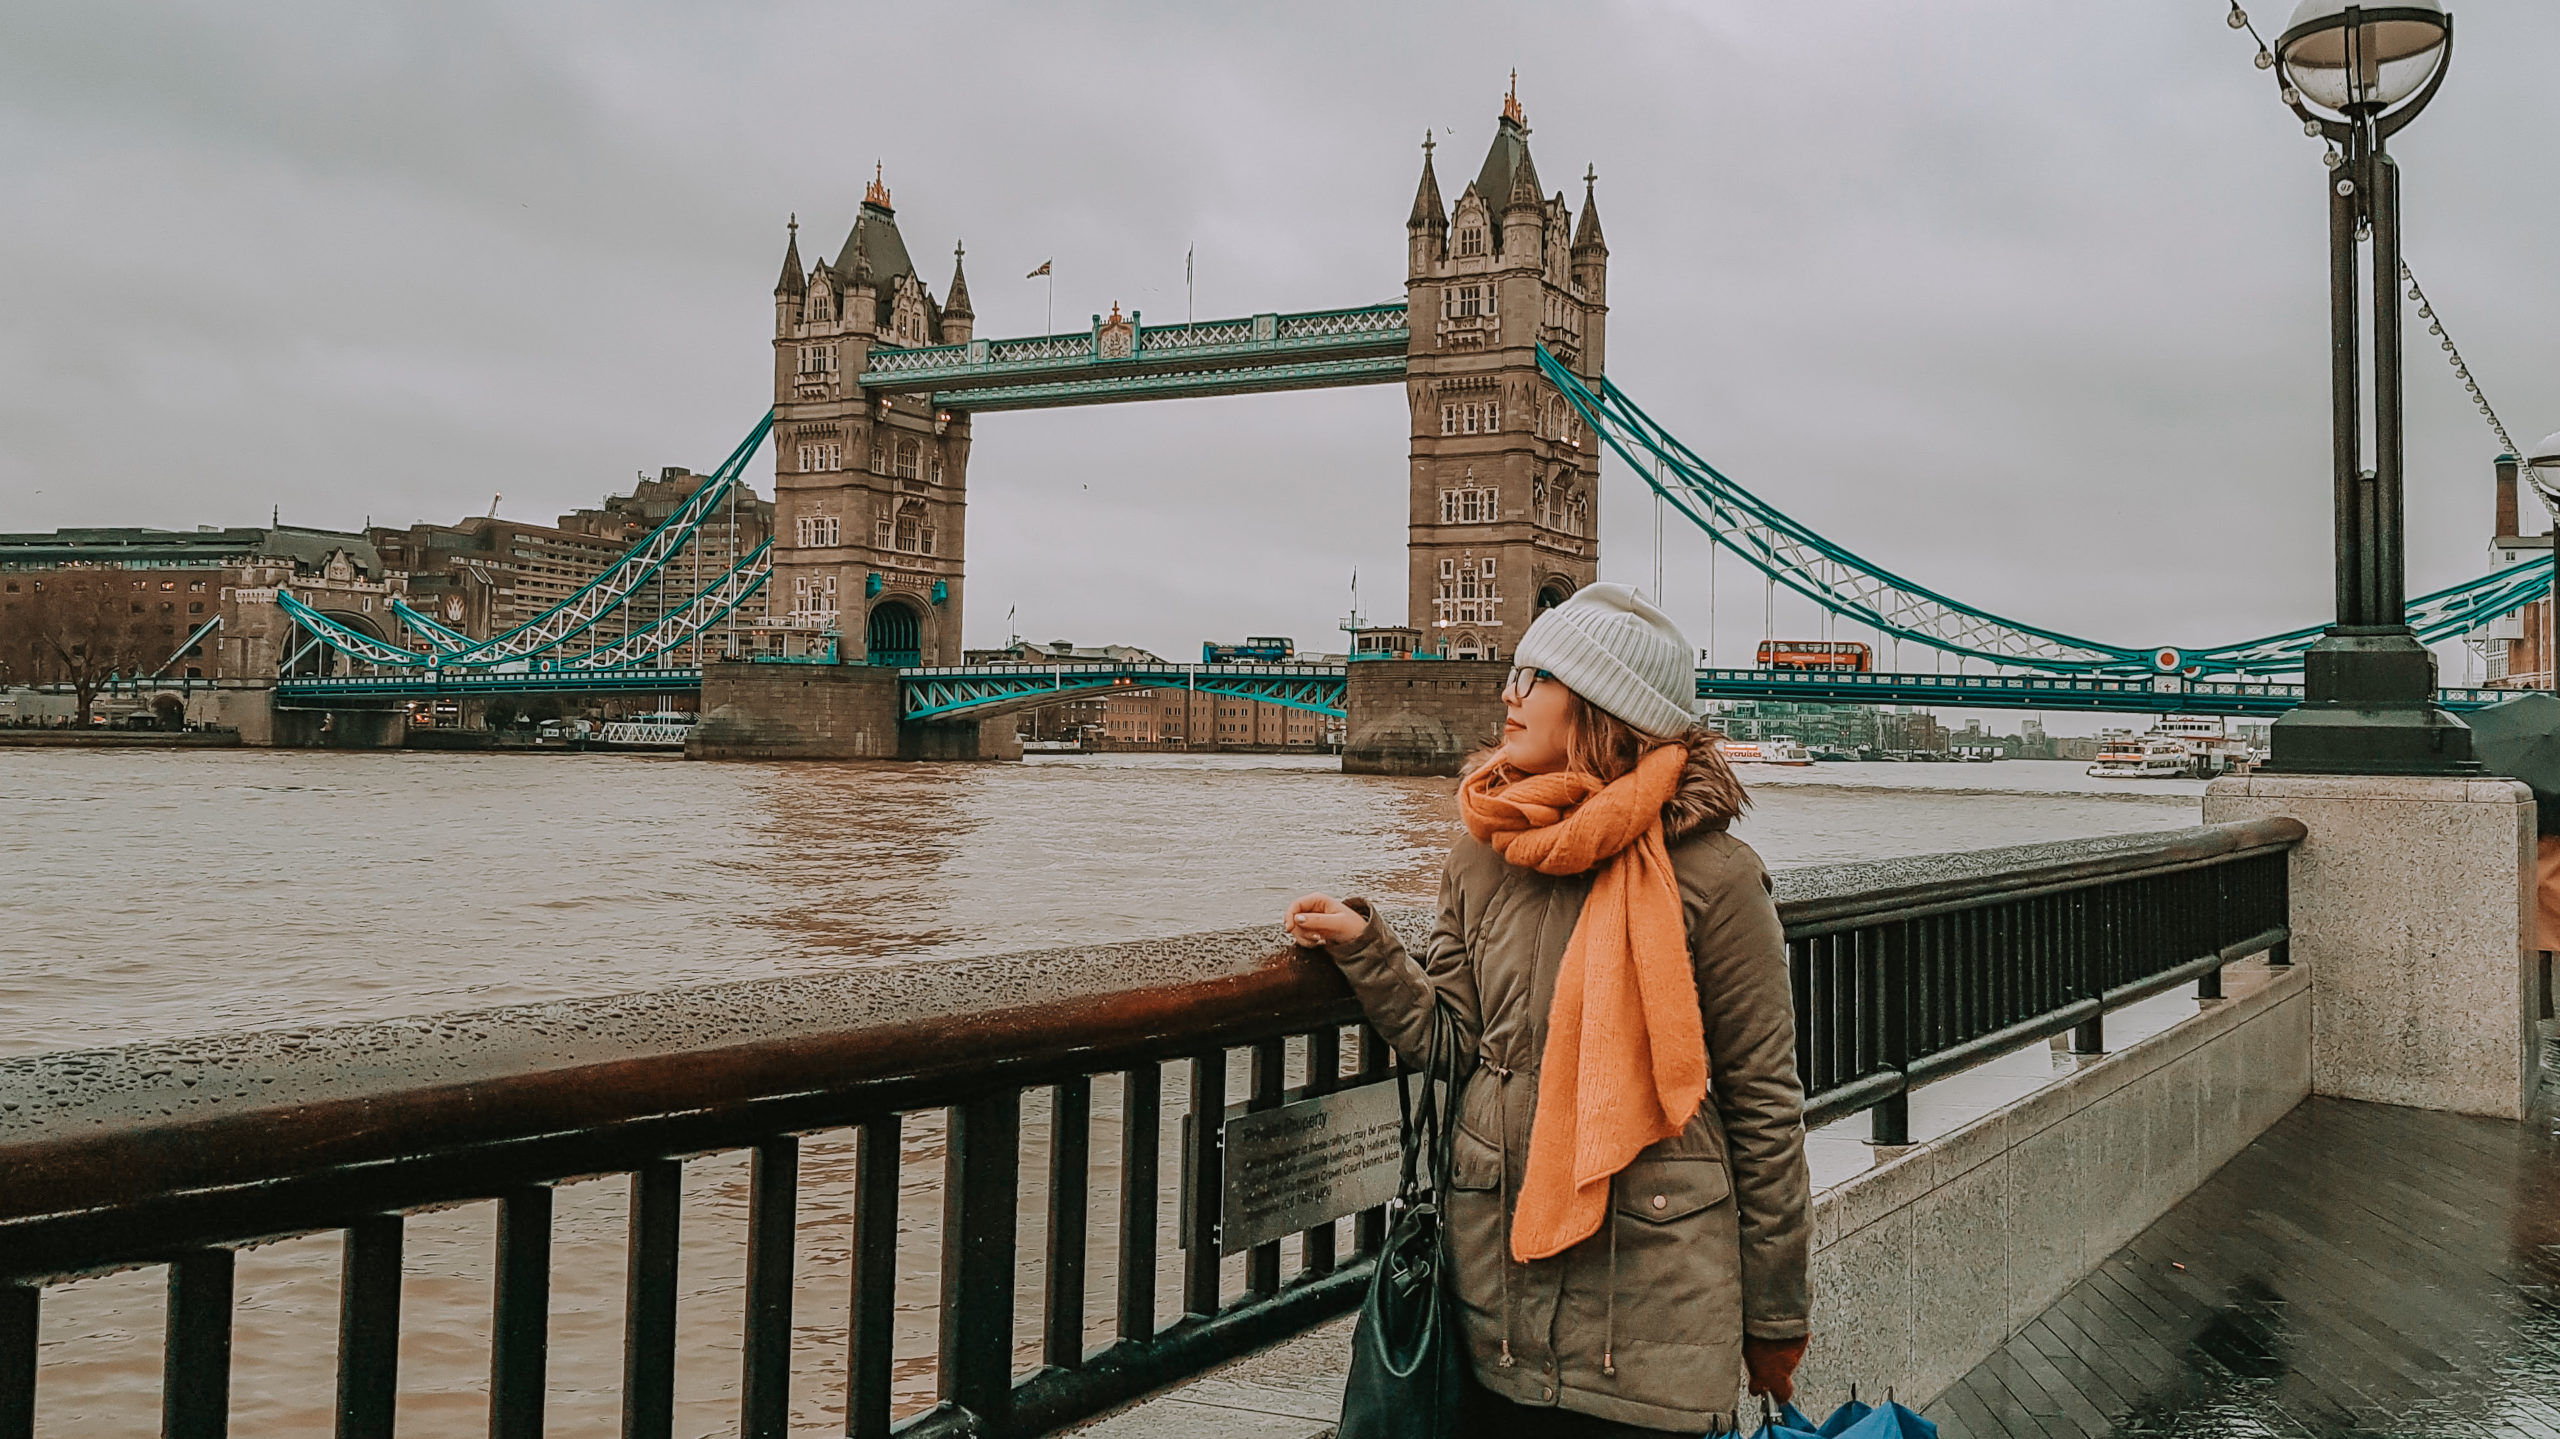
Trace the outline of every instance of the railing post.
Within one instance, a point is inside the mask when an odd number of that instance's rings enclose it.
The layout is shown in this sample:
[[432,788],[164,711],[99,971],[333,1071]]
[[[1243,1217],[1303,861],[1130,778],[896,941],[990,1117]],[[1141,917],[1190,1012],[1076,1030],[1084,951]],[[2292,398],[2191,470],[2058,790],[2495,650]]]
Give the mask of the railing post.
[[[1857,950],[1860,1003],[1880,1005],[1877,1036],[1882,1064],[1896,1070],[1905,1069],[1911,1053],[1910,1030],[1911,1005],[1907,987],[1913,982],[1907,966],[1899,964],[1885,930],[1867,932],[1849,931],[1849,941]],[[1881,1146],[1902,1146],[1910,1142],[1907,1086],[1870,1108],[1870,1143]],[[1870,936],[1876,952],[1871,956],[1866,951]]]
[[865,1122],[859,1130],[851,1275],[852,1300],[848,1334],[848,1434],[860,1439],[886,1439],[890,1432],[898,1223],[901,1117],[891,1114]]
[[34,1439],[35,1394],[41,1290],[35,1284],[0,1283],[0,1439]]
[[1117,1334],[1121,1340],[1147,1340],[1155,1334],[1157,1233],[1162,1066],[1150,1062],[1123,1074],[1119,1282]]
[[1020,1094],[1009,1088],[950,1108],[944,1203],[939,1396],[976,1416],[984,1432],[1001,1433],[1010,1414],[1014,1266],[1018,1195]]
[[163,1392],[162,1439],[220,1439],[227,1433],[235,1255],[226,1248],[190,1252],[169,1264]]
[[1214,1316],[1221,1302],[1221,1255],[1216,1236],[1222,1186],[1221,1150],[1227,1060],[1223,1049],[1190,1060],[1191,1151],[1188,1168],[1189,1187],[1186,1210],[1191,1222],[1184,1266],[1184,1309],[1192,1315]]
[[742,1358],[740,1431],[743,1439],[786,1439],[788,1427],[793,1268],[795,1256],[798,1150],[795,1138],[785,1136],[762,1141],[753,1148],[750,1164],[745,1307]]
[[682,1166],[678,1160],[656,1160],[635,1171],[631,1176],[627,1244],[622,1433],[625,1439],[671,1439],[672,1429]]
[[[1330,1025],[1309,1034],[1306,1092],[1309,1098],[1331,1093],[1338,1086],[1341,1032],[1339,1026]],[[1301,1269],[1308,1277],[1331,1272],[1336,1262],[1336,1223],[1330,1221],[1301,1233]]]
[[553,1190],[537,1184],[512,1190],[500,1200],[496,1249],[496,1276],[489,1407],[491,1439],[542,1439],[547,1366],[547,1335]]
[[391,1439],[396,1401],[403,1221],[397,1213],[365,1217],[348,1226],[343,1241],[337,1389],[336,1439]]
[[1079,1077],[1058,1083],[1051,1092],[1051,1129],[1043,1350],[1045,1363],[1067,1368],[1081,1367],[1084,1357],[1083,1324],[1087,1238],[1091,1079]]
[[[1286,1041],[1276,1038],[1254,1044],[1252,1052],[1248,1110],[1274,1109],[1280,1104],[1285,1080]],[[1246,1291],[1255,1298],[1269,1298],[1279,1293],[1282,1244],[1276,1239],[1256,1246],[1247,1253]]]

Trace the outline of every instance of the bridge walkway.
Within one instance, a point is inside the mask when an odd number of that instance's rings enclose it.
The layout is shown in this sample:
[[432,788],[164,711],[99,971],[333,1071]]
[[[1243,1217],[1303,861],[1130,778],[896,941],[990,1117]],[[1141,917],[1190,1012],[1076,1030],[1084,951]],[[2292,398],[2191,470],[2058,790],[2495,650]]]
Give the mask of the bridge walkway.
[[1944,1439],[2079,1439],[2083,1436],[2373,1436],[2560,1439],[2560,1140],[2531,1125],[2316,1097],[2304,1103],[1928,1407]]

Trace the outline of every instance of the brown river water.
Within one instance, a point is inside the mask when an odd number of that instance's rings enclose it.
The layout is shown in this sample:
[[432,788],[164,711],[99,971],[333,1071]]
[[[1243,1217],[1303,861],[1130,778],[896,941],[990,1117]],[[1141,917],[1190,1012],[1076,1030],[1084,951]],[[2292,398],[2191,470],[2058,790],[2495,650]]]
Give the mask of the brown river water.
[[[1450,781],[1343,777],[1329,758],[1262,756],[1037,757],[1020,765],[694,764],[655,755],[0,751],[0,1056],[101,1047],[208,1031],[339,1022],[856,966],[885,966],[1266,923],[1311,888],[1426,904],[1455,823]],[[1776,868],[2195,824],[2200,783],[2088,781],[2076,763],[1991,765],[1838,765],[1744,772],[1758,803],[1737,830]],[[469,1205],[412,1218],[406,1252],[400,1422],[403,1433],[442,1436],[485,1428],[493,1206]],[[335,1337],[337,1239],[318,1235],[251,1250],[240,1258],[233,1396],[235,1434],[328,1434]],[[44,1296],[39,1434],[147,1435],[158,1423],[162,1274],[140,1270],[53,1287]],[[626,1182],[609,1178],[562,1187],[555,1226],[549,1426],[555,1434],[610,1430],[617,1416]],[[677,1432],[735,1431],[747,1164],[731,1153],[687,1166]],[[794,1380],[795,1431],[843,1432],[852,1137],[822,1133],[803,1141]],[[927,1406],[933,1391],[942,1149],[939,1116],[911,1117],[904,1150],[897,1376],[901,1414]],[[1036,1363],[1045,1099],[1025,1107],[1022,1367]],[[1108,1337],[1115,1205],[1093,1203],[1088,1335]],[[1094,1101],[1095,1194],[1116,1185],[1118,1086],[1099,1080]],[[1164,1215],[1175,1213],[1173,1137],[1185,1096],[1176,1066],[1167,1070]],[[1170,1320],[1178,1292],[1168,1234],[1159,1307]]]

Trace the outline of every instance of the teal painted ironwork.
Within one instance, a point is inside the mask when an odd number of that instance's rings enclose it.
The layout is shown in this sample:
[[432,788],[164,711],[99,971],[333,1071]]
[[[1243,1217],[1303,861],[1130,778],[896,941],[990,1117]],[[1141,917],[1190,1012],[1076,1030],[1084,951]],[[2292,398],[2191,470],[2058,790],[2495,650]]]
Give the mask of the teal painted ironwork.
[[1253,700],[1334,717],[1342,717],[1345,668],[1341,665],[1192,665],[1099,663],[1062,665],[931,667],[901,671],[901,714],[909,721],[993,715],[1111,691],[1186,691]]
[[1287,314],[1274,313],[1177,325],[1147,326],[1134,311],[1120,327],[1099,318],[1083,333],[870,352],[858,384],[872,392],[929,393],[935,406],[974,412],[1384,383],[1402,378],[1409,337],[1405,304],[1397,303]]
[[[2316,626],[2234,644],[2194,649],[2169,644],[2137,648],[2086,639],[2000,617],[1920,586],[1837,545],[1768,504],[1703,459],[1604,378],[1596,391],[1541,346],[1536,354],[1542,371],[1597,434],[1682,516],[1779,584],[1876,633],[1995,663],[2062,673],[2250,674],[2299,671],[2302,653],[2324,630]],[[2431,642],[2461,635],[2550,592],[2550,567],[2529,564],[2502,570],[2409,601],[2408,619],[2422,640]]]
[[[2073,710],[2096,713],[2205,715],[2270,718],[2302,704],[2301,685],[2234,678],[2192,678],[2182,675],[2116,676],[2094,674],[1984,675],[1746,669],[1698,670],[1695,693],[1702,699],[1869,705],[1922,705],[1985,709]],[[2451,711],[2471,710],[2516,697],[2517,690],[2450,688],[2438,691],[2438,701]]]
[[279,703],[291,707],[325,707],[326,701],[358,699],[417,699],[502,693],[675,693],[700,689],[702,672],[699,667],[683,667],[568,670],[447,670],[320,678],[292,678],[279,681],[275,691]]

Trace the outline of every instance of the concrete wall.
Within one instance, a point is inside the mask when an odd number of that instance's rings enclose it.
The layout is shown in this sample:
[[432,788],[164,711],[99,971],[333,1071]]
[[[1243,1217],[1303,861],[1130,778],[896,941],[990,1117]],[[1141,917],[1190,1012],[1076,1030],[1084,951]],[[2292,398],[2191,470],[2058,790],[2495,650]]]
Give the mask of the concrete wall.
[[1346,667],[1346,740],[1341,769],[1347,773],[1406,775],[1456,775],[1468,754],[1498,741],[1504,710],[1499,693],[1512,666],[1506,661],[1359,660]]
[[2293,954],[2313,976],[2313,1090],[2327,1096],[2521,1119],[2533,1087],[2540,974],[2532,936],[2535,817],[2530,791],[2507,779],[2261,775],[2217,780],[2208,788],[2203,817],[2210,823],[2280,815],[2302,819],[2310,833],[2292,860]]
[[1888,1387],[1914,1406],[1934,1398],[2257,1137],[2310,1093],[2312,1022],[2311,978],[2302,971],[2246,963],[2226,970],[2226,997],[2171,1029],[2096,1060],[2038,1092],[1821,1193],[1816,1199],[1813,1341],[1799,1380],[1798,1404],[1817,1417],[1845,1398],[1852,1382],[1868,1397]]
[[1021,752],[1014,716],[936,724],[901,724],[896,669],[863,665],[768,664],[726,661],[705,667],[702,719],[686,748],[688,759],[1019,759]]

